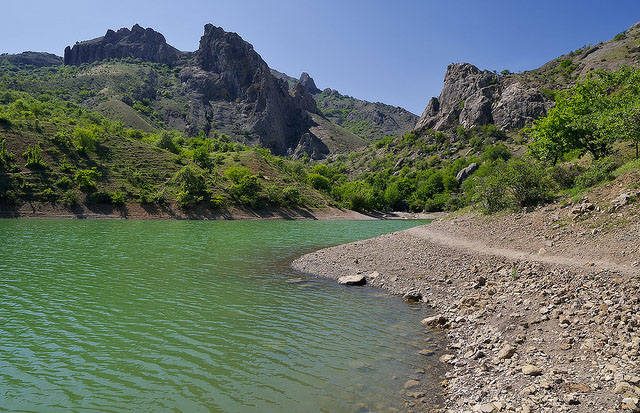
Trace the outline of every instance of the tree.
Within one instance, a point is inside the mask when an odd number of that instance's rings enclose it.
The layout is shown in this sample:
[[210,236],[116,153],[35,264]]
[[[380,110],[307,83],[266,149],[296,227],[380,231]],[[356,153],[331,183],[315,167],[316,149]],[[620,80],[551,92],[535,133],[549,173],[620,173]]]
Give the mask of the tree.
[[582,81],[572,88],[557,95],[555,107],[551,109],[546,117],[537,120],[528,132],[533,139],[529,150],[536,158],[550,161],[555,164],[565,153],[577,149],[591,153],[596,160],[609,154],[615,138],[611,133],[608,123],[611,117],[612,103],[609,93],[612,84],[616,79],[612,76],[603,72],[599,72],[595,74],[590,74]]

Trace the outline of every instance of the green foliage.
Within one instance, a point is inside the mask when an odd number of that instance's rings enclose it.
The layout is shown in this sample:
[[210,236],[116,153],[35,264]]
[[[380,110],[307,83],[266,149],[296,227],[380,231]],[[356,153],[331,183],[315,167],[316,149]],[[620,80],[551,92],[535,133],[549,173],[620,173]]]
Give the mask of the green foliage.
[[499,160],[507,161],[511,158],[512,154],[508,147],[501,143],[500,144],[489,146],[485,151],[482,157],[484,160],[492,162]]
[[73,133],[74,143],[78,151],[85,153],[88,152],[95,152],[97,143],[97,131],[95,127],[93,128],[79,128],[75,129]]
[[176,198],[178,205],[182,208],[192,207],[201,202],[206,198],[208,198],[209,193],[208,193],[204,176],[194,168],[190,166],[185,166],[173,176],[173,181],[178,188],[178,192]]
[[11,172],[15,170],[15,166],[13,164],[14,157],[12,153],[8,151],[6,144],[6,139],[3,139],[0,143],[0,172]]
[[96,180],[102,176],[101,172],[97,171],[97,167],[93,167],[90,169],[78,170],[75,175],[75,180],[81,190],[86,193],[94,191],[97,189]]
[[260,199],[259,194],[262,188],[257,176],[249,174],[250,175],[242,175],[228,188],[228,192],[232,199],[239,203],[239,204],[258,208]]
[[179,145],[177,144],[175,134],[168,131],[162,131],[159,135],[157,142],[158,147],[166,150],[175,154],[178,154],[180,151]]
[[54,182],[55,186],[61,189],[66,190],[67,190],[72,188],[74,184],[72,180],[68,177],[64,176]]
[[251,170],[243,166],[234,166],[229,168],[224,172],[224,176],[228,179],[235,184],[239,184],[242,179],[247,176],[252,176]]
[[311,173],[307,175],[307,180],[310,185],[315,189],[322,191],[329,192],[331,191],[331,181],[326,177],[320,174],[316,173]]
[[298,188],[294,186],[286,186],[282,192],[284,202],[286,206],[295,207],[299,206],[303,202],[303,198]]
[[370,185],[363,181],[355,181],[351,182],[347,182],[334,189],[334,195],[340,200],[345,203],[346,207],[353,210],[360,211],[374,210],[376,206],[373,189]]
[[78,193],[76,191],[72,190],[68,190],[64,192],[60,198],[61,203],[66,206],[73,206],[78,204],[80,198]]
[[32,145],[28,146],[26,151],[23,154],[26,160],[26,167],[33,169],[40,169],[46,167],[46,163],[44,162],[42,154],[42,150],[39,142]]
[[607,157],[594,162],[591,167],[581,174],[575,179],[575,185],[580,188],[587,188],[608,180],[613,179],[613,172],[620,166],[620,162],[611,157]]
[[627,32],[625,31],[619,33],[614,36],[613,40],[618,41],[622,40],[626,38]]
[[529,149],[532,155],[538,159],[549,161],[555,164],[565,153],[577,149],[591,153],[596,160],[610,153],[612,145],[616,137],[610,132],[611,113],[613,106],[612,97],[609,92],[616,83],[620,83],[617,77],[600,71],[597,75],[591,74],[568,90],[558,93],[555,107],[550,110],[547,116],[536,121],[528,131],[532,139]]

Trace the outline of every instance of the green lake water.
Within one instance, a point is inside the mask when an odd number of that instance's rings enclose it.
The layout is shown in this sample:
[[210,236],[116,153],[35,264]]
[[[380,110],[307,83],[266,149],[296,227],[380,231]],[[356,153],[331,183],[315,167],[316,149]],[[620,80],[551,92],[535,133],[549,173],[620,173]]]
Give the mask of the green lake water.
[[288,267],[293,258],[314,249],[374,236],[422,224],[416,221],[258,221],[252,222],[154,221],[0,220],[0,411],[55,411],[313,412],[384,411],[393,407],[402,409],[401,391],[405,380],[418,368],[426,368],[428,379],[436,388],[437,378],[425,357],[416,353],[427,344],[438,341],[419,326],[427,310],[372,288],[346,288],[332,281],[299,275]]

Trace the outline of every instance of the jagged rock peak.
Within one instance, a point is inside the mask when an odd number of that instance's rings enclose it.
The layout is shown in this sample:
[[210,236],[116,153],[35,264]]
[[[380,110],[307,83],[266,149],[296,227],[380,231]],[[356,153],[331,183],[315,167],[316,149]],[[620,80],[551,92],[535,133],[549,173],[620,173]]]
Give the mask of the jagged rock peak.
[[227,32],[223,29],[207,23],[204,28],[204,33],[201,38],[198,51],[196,52],[199,65],[205,70],[211,72],[219,73],[232,67],[240,72],[243,66],[247,68],[246,72],[258,69],[269,71],[268,65],[262,59],[250,43],[242,39],[237,33]]
[[447,130],[459,125],[469,128],[493,123],[504,129],[517,129],[536,118],[544,115],[550,104],[539,91],[516,82],[508,83],[496,73],[485,70],[481,70],[469,63],[457,63],[448,65],[444,80],[444,86],[438,98],[432,98],[415,127],[418,132],[426,129]]
[[312,94],[316,94],[321,92],[321,90],[317,88],[315,83],[314,81],[307,72],[303,72],[301,75],[298,83],[304,87],[308,92]]
[[73,47],[66,46],[64,56],[64,65],[79,65],[112,58],[124,58],[128,57],[139,58],[145,61],[167,64],[174,64],[182,53],[167,43],[165,37],[151,28],[143,28],[136,23],[131,29],[123,28],[116,31],[109,29],[104,36],[91,40],[76,43]]

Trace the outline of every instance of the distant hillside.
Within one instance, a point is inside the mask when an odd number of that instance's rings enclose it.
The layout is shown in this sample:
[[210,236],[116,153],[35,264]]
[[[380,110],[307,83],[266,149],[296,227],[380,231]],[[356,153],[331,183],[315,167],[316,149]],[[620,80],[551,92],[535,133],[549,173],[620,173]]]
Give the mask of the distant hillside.
[[63,58],[60,57],[53,54],[42,52],[35,52],[27,51],[17,54],[0,54],[0,65],[12,65],[24,69],[44,67],[59,66],[63,64]]
[[317,88],[314,81],[307,73],[303,73],[299,80],[278,71],[271,69],[272,74],[287,83],[291,88],[302,82],[315,99],[322,114],[333,123],[340,126],[370,142],[376,141],[390,135],[397,135],[413,129],[419,117],[403,108],[388,105],[378,102],[374,103],[343,95],[335,90],[327,88],[322,91]]

